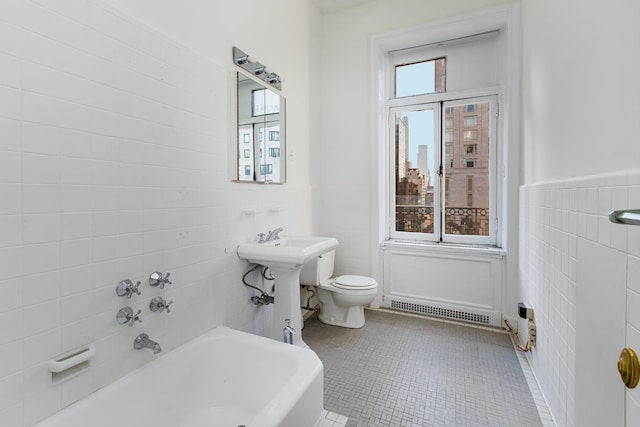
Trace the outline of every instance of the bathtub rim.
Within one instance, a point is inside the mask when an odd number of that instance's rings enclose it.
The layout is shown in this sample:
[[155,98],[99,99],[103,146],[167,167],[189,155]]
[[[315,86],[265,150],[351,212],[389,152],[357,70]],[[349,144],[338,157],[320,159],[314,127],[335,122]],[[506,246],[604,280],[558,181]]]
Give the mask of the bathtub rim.
[[[201,343],[213,339],[222,339],[228,337],[271,349],[278,353],[292,352],[300,363],[282,387],[255,415],[248,423],[247,427],[276,427],[283,421],[299,401],[303,393],[313,385],[314,381],[320,380],[323,388],[323,364],[313,350],[287,344],[268,338],[242,331],[223,325],[218,325],[189,341],[161,354],[112,382],[98,389],[34,424],[34,427],[57,427],[73,416],[75,412],[86,410],[104,395],[114,391],[113,389],[136,380],[148,371],[152,371],[158,366],[177,358],[183,353],[187,352]],[[324,403],[323,400],[317,417],[321,422]],[[261,422],[268,419],[268,423]],[[291,399],[291,395],[297,396]]]

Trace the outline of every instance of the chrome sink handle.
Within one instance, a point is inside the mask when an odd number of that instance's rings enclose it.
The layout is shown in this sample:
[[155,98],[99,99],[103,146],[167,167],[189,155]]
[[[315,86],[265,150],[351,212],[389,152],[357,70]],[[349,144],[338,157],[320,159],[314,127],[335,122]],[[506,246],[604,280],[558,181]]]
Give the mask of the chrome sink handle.
[[127,279],[120,281],[116,289],[117,296],[125,296],[129,298],[135,293],[139,295],[141,294],[138,288],[141,283],[142,282],[138,281],[135,286],[131,280]]
[[157,311],[161,312],[165,310],[165,308],[167,313],[170,313],[170,309],[169,306],[174,302],[172,301],[171,301],[167,303],[165,299],[159,296],[158,297],[154,297],[151,301],[149,307],[152,312],[157,312]]
[[138,310],[138,311],[134,316],[132,307],[126,306],[128,307],[121,308],[118,312],[116,317],[118,324],[124,324],[128,323],[131,328],[136,321],[143,323],[139,316],[142,310]]
[[267,240],[265,240],[266,234],[264,233],[257,233],[258,243],[263,243]]
[[164,277],[163,273],[156,271],[151,274],[149,278],[149,282],[150,286],[154,287],[158,286],[162,289],[164,288],[165,284],[172,284],[172,283],[169,279],[169,277],[171,273],[167,273]]

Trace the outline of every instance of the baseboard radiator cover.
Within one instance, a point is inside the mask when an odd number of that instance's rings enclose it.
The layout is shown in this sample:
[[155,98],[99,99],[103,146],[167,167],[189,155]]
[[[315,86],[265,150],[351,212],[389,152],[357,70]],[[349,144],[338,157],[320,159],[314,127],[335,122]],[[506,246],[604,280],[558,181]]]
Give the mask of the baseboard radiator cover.
[[402,298],[390,297],[386,300],[390,302],[389,307],[395,309],[408,312],[420,314],[483,325],[488,326],[500,326],[501,319],[501,315],[496,312],[481,310],[476,310],[465,307],[460,307],[450,306],[443,304],[435,304],[431,302],[411,300]]

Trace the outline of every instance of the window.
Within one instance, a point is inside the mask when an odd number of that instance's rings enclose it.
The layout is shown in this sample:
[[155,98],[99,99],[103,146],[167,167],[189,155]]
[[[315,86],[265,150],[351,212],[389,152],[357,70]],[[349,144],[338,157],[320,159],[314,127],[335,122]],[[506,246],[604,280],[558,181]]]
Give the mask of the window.
[[441,92],[445,92],[445,86],[446,74],[444,73],[446,58],[437,58],[418,62],[398,65],[395,68],[395,94],[396,98]]
[[385,104],[389,121],[387,142],[388,164],[387,186],[381,194],[387,195],[385,226],[387,239],[473,244],[497,244],[498,217],[497,200],[501,197],[496,176],[497,157],[497,98],[501,87],[499,77],[498,31],[491,34],[471,35],[455,41],[387,51],[386,91]]
[[478,131],[474,130],[465,130],[463,134],[463,137],[464,141],[472,141],[477,139]]
[[280,132],[278,131],[269,131],[268,141],[280,141]]
[[464,117],[464,127],[472,127],[477,126],[477,116],[466,116],[468,117]]
[[280,96],[277,94],[267,89],[258,89],[252,91],[252,116],[263,116],[269,114],[276,114],[280,112]]
[[[497,99],[505,100],[509,118],[518,129],[519,115],[514,113],[513,106],[519,105],[517,68],[509,66],[518,55],[516,32],[509,30],[514,20],[502,12],[489,14],[486,22],[474,15],[462,19],[465,25],[444,23],[373,39],[373,68],[370,72],[380,96],[376,97],[375,113],[371,115],[376,149],[371,166],[378,175],[371,207],[377,221],[372,247],[385,240],[395,242],[394,247],[408,241],[421,241],[502,246],[509,234],[502,220],[505,215],[512,215],[512,196],[517,187],[513,178],[519,174],[517,150],[507,150],[507,138],[518,137],[502,119]],[[443,91],[403,97],[396,92],[397,81],[396,67],[423,62],[438,57],[446,57],[446,85]],[[419,184],[408,172],[418,164],[417,145],[428,145],[428,170],[418,167],[427,188],[423,198]],[[415,218],[408,217],[398,205],[423,200],[425,205],[414,204]],[[433,110],[434,121],[425,111],[422,122],[416,117],[402,117],[406,113]],[[464,142],[464,130],[477,130],[477,138]],[[469,201],[467,176],[473,176],[473,197]],[[476,144],[475,154],[465,154],[465,145]],[[471,118],[464,127],[464,117],[477,116],[475,127]],[[466,159],[474,160],[474,168],[466,168]],[[453,145],[452,155],[445,154],[447,144]],[[399,196],[408,195],[413,189],[414,201]],[[429,137],[423,139],[415,135],[421,132]]]
[[245,165],[244,168],[244,175],[246,176],[250,176],[251,174],[251,166],[247,165]]
[[[491,229],[495,224],[490,219],[495,210],[492,195],[494,182],[492,165],[495,161],[495,122],[491,120],[496,116],[490,113],[495,107],[496,98],[491,96],[439,102],[411,103],[390,107],[394,124],[392,133],[394,161],[393,167],[395,171],[392,185],[393,203],[390,237],[395,238],[467,243],[494,243],[496,238]],[[465,130],[463,116],[470,105],[478,113],[475,117],[477,129]],[[446,112],[448,108],[454,118],[451,129],[446,130]],[[453,135],[457,133],[462,135],[461,140],[456,140]],[[418,149],[426,144],[428,149]],[[441,174],[435,173],[443,168]]]
[[260,167],[260,175],[263,175],[272,174],[273,166],[272,164],[261,164]]
[[[443,108],[441,103],[432,103],[391,107],[395,125],[393,130],[395,159],[394,204],[394,226],[391,236],[403,238],[420,236],[429,240],[443,241],[460,239],[470,242],[477,238],[482,242],[490,239],[489,214],[492,203],[489,186],[474,186],[476,180],[489,182],[491,173],[488,167],[478,168],[480,159],[485,166],[493,163],[493,151],[491,147],[494,137],[490,132],[495,126],[489,122],[496,97],[486,97],[469,100],[445,102],[451,105],[452,114],[461,116],[470,104],[483,113],[478,115],[484,120],[480,125],[481,130],[463,130],[464,125],[462,121],[451,130],[442,132],[440,126]],[[449,141],[455,132],[462,132],[464,140],[475,140],[473,144]],[[435,173],[443,163],[443,176]],[[474,168],[474,175],[462,172]],[[456,163],[463,168],[454,169]],[[482,158],[479,152],[486,153]]]
[[249,149],[245,149],[244,152],[244,158],[247,159],[251,157],[251,151]]
[[269,149],[269,156],[272,157],[280,157],[280,148],[276,148],[272,147],[270,148]]
[[445,132],[445,142],[450,143],[448,142],[453,142],[453,133],[452,131],[449,131]]

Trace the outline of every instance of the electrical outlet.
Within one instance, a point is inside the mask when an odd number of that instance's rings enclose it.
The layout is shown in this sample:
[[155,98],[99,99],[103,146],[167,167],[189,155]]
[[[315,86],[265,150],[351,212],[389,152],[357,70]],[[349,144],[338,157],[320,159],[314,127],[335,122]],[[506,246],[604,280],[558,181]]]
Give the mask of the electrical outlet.
[[535,347],[536,345],[536,326],[533,320],[529,320],[528,324],[529,336],[528,338],[530,347]]

